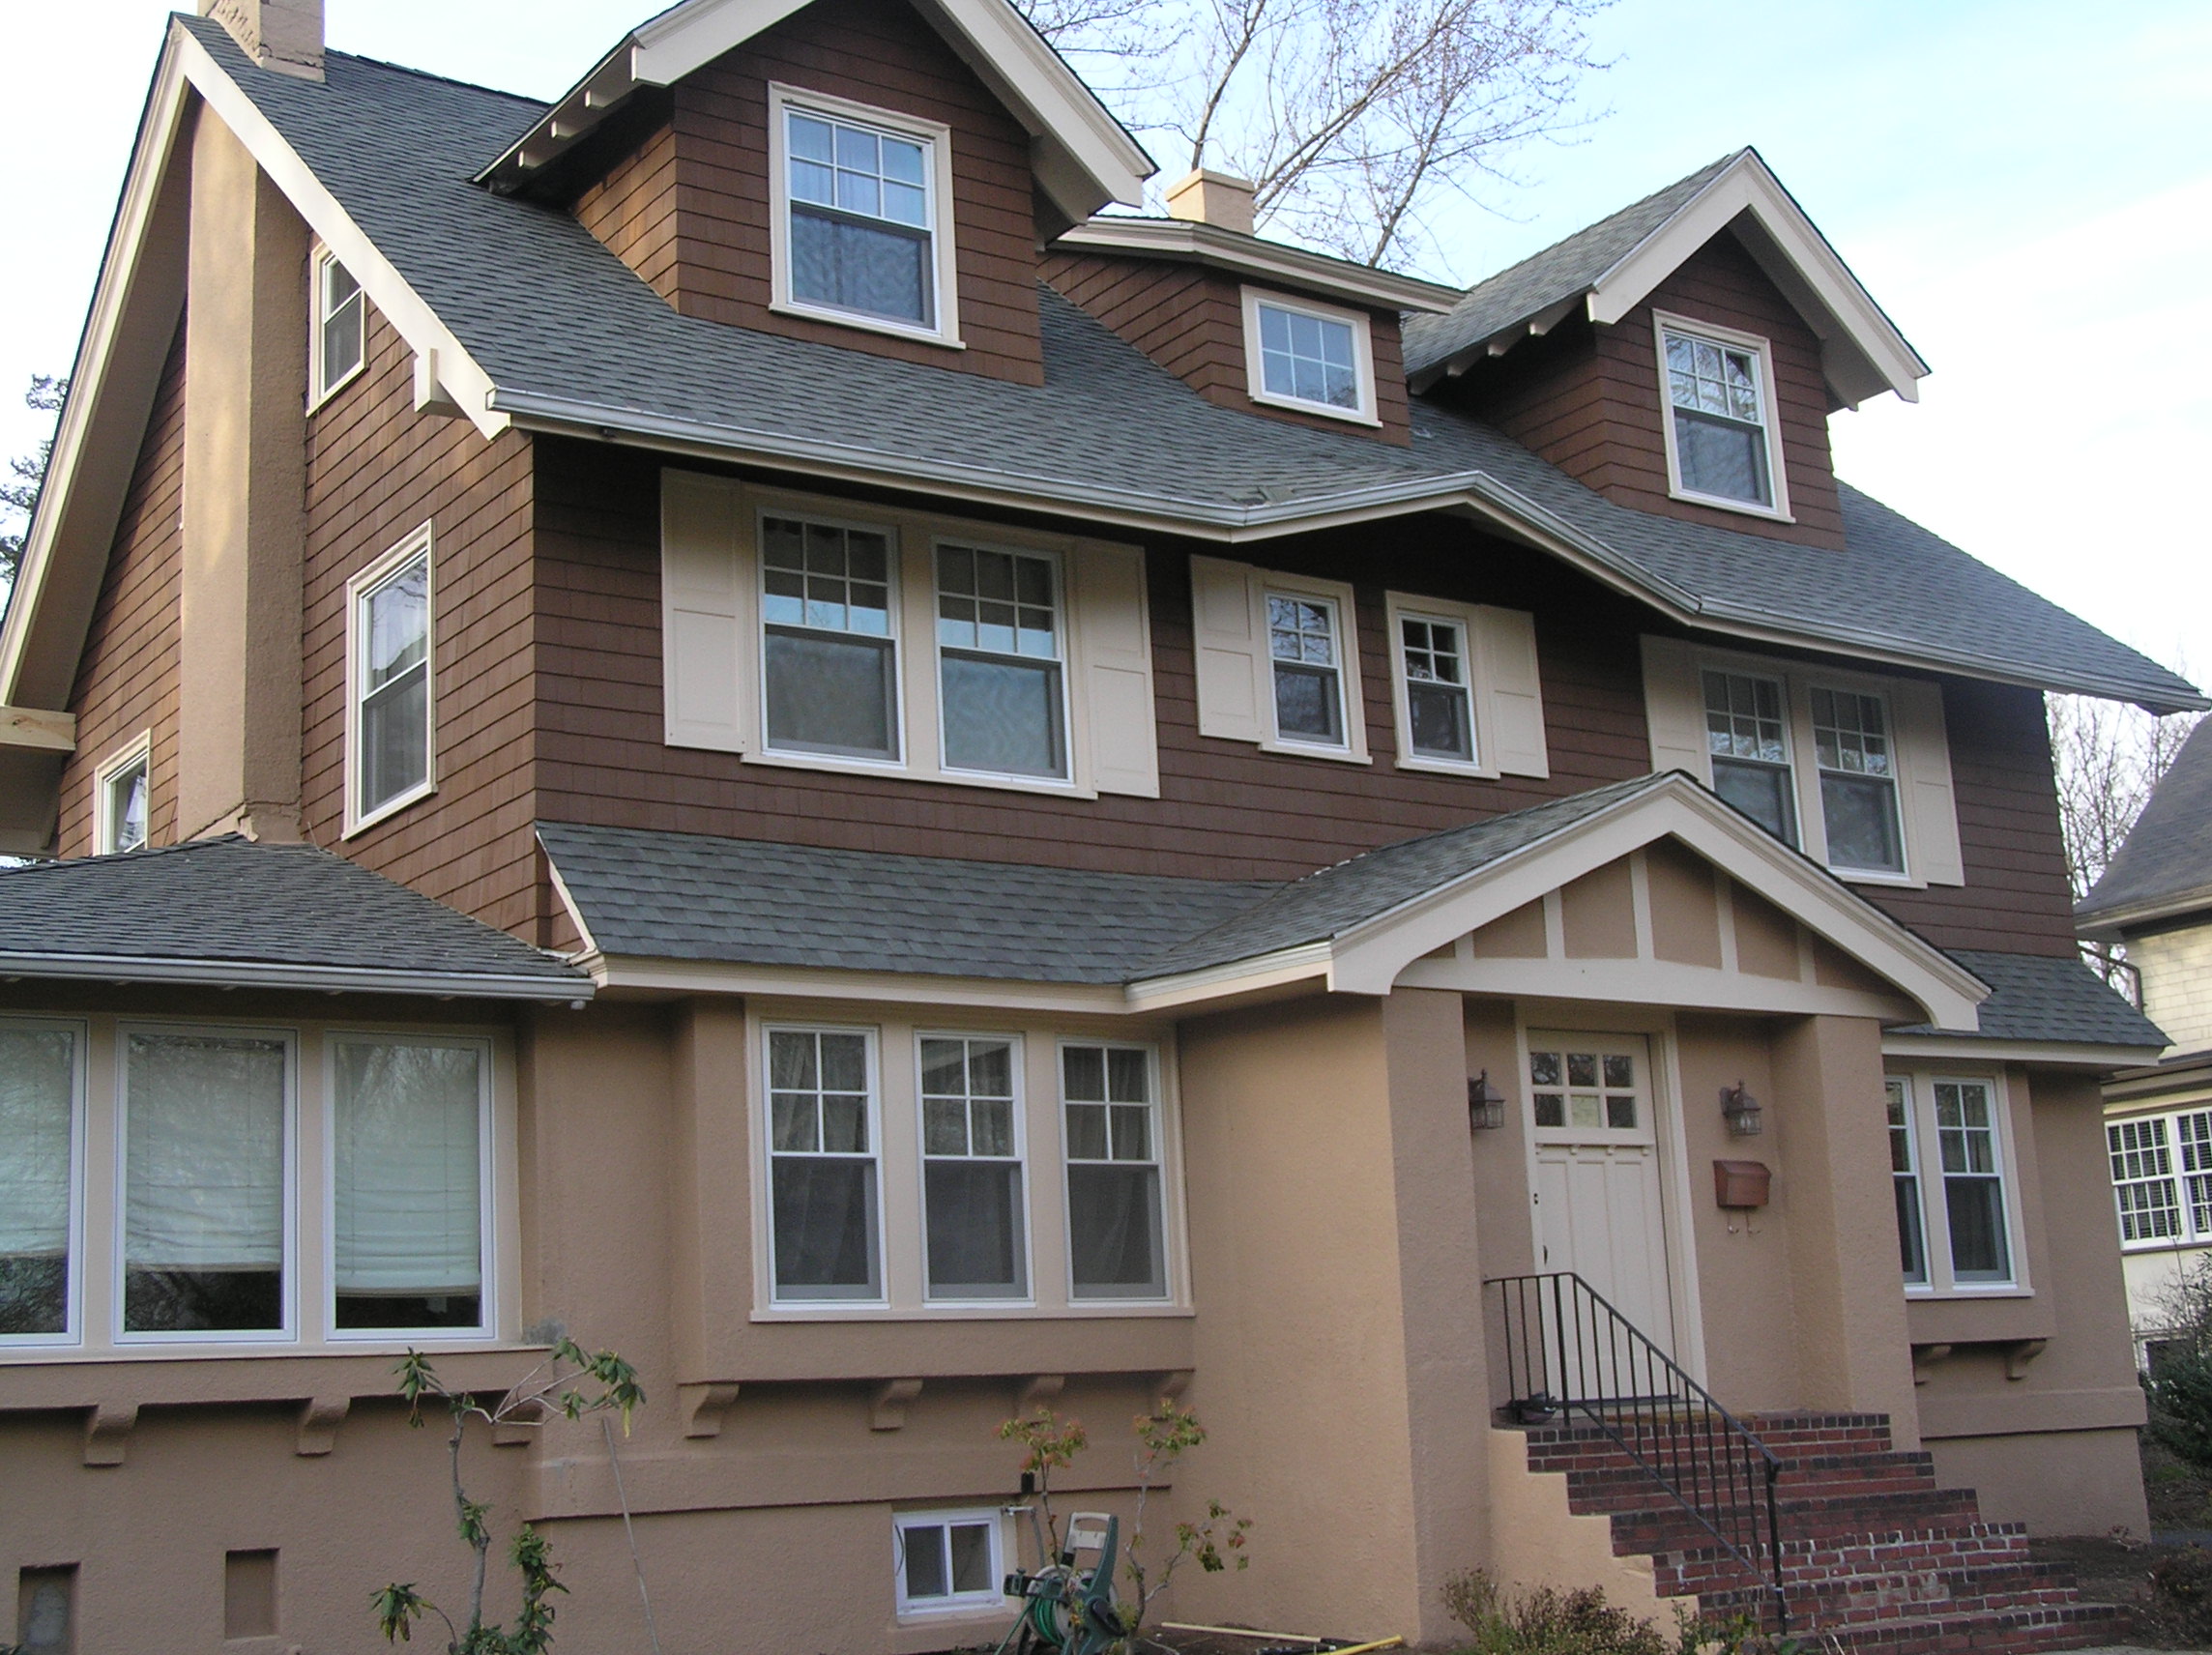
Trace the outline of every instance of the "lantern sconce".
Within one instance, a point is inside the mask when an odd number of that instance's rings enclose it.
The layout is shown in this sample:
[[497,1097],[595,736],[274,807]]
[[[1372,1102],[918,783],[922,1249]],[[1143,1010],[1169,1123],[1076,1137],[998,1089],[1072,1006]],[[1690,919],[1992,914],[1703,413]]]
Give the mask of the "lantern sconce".
[[1762,1130],[1762,1113],[1761,1103],[1746,1090],[1740,1079],[1733,1087],[1722,1089],[1720,1095],[1721,1105],[1730,1134],[1735,1137],[1759,1136]]
[[1490,1083],[1486,1069],[1468,1082],[1468,1094],[1470,1127],[1475,1130],[1495,1130],[1504,1126],[1506,1101],[1503,1094]]

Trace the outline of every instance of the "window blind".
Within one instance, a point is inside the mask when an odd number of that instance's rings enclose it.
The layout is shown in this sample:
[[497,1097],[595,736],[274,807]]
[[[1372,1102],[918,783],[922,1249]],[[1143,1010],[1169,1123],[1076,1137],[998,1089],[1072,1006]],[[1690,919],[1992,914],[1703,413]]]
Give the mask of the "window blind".
[[335,1287],[340,1293],[423,1295],[475,1293],[481,1288],[481,1052],[475,1047],[348,1040],[335,1045],[334,1234]]
[[73,1035],[62,1030],[10,1029],[0,1026],[0,1258],[65,1258],[69,1244],[73,1122]]
[[281,1040],[215,1035],[133,1033],[128,1047],[125,1245],[128,1265],[136,1270],[218,1271],[278,1270],[283,1264],[286,1049]]

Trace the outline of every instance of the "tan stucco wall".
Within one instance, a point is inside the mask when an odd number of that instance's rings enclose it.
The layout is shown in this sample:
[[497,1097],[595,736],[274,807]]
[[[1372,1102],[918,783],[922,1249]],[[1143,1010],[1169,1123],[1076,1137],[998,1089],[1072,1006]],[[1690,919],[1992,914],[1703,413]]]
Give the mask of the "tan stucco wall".
[[[1577,1514],[1569,1508],[1566,1473],[1530,1471],[1524,1433],[1494,1427],[1487,1435],[1492,1533],[1489,1569],[1494,1579],[1507,1584],[1565,1583],[1601,1586],[1609,1603],[1642,1618],[1667,1625],[1672,1620],[1672,1604],[1664,1607],[1656,1589],[1653,1558],[1644,1553],[1615,1554],[1610,1517]],[[1694,1598],[1674,1601],[1694,1606]]]

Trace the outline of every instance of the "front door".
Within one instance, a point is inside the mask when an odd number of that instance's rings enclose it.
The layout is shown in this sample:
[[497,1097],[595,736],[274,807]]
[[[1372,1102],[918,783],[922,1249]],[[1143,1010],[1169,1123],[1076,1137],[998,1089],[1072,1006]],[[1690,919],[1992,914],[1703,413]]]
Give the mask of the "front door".
[[1662,1176],[1648,1041],[1643,1036],[1531,1031],[1528,1036],[1535,1169],[1535,1238],[1540,1270],[1577,1273],[1665,1354],[1674,1355],[1674,1336],[1667,1229],[1662,1202]]

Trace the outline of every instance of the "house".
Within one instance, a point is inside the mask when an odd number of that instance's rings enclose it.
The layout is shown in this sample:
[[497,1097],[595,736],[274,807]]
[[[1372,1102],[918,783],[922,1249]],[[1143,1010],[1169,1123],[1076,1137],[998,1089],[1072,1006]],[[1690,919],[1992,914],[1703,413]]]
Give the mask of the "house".
[[2212,799],[2212,738],[2202,723],[2188,738],[2112,861],[2076,910],[2084,937],[2121,944],[2139,979],[2143,1009],[2171,1041],[2157,1060],[2116,1072],[2106,1085],[2107,1142],[2131,1314],[2139,1354],[2146,1360],[2171,1326],[2173,1286],[2212,1249],[2212,829],[2206,828],[2206,803]]
[[392,1395],[407,1349],[472,1389],[511,1384],[563,1331],[636,1362],[651,1399],[628,1439],[560,1422],[471,1447],[470,1492],[545,1531],[564,1573],[563,1648],[642,1647],[631,1531],[663,1647],[910,1654],[996,1639],[1022,1541],[1004,1418],[1048,1404],[1096,1433],[1062,1497],[1131,1517],[1128,1418],[1177,1397],[1211,1434],[1150,1514],[1253,1518],[1249,1570],[1178,1581],[1178,1618],[1441,1641],[1441,1582],[1463,1567],[1836,1628],[1867,1649],[2061,1647],[2106,1631],[2024,1536],[2145,1526],[2120,1264],[2100,1167],[2101,1077],[2167,1041],[2077,960],[2042,705],[2047,690],[2201,708],[2196,689],[1836,479],[1829,415],[1916,386],[1926,366],[1756,153],[1741,150],[1463,293],[1258,238],[1246,186],[1201,171],[1139,216],[1149,159],[1004,0],[688,0],[638,26],[551,106],[324,49],[318,0],[218,0],[168,27],[0,657],[3,848],[59,857],[0,874],[0,1542],[34,1647],[368,1648],[367,1592],[388,1580],[461,1599],[443,1453]]

